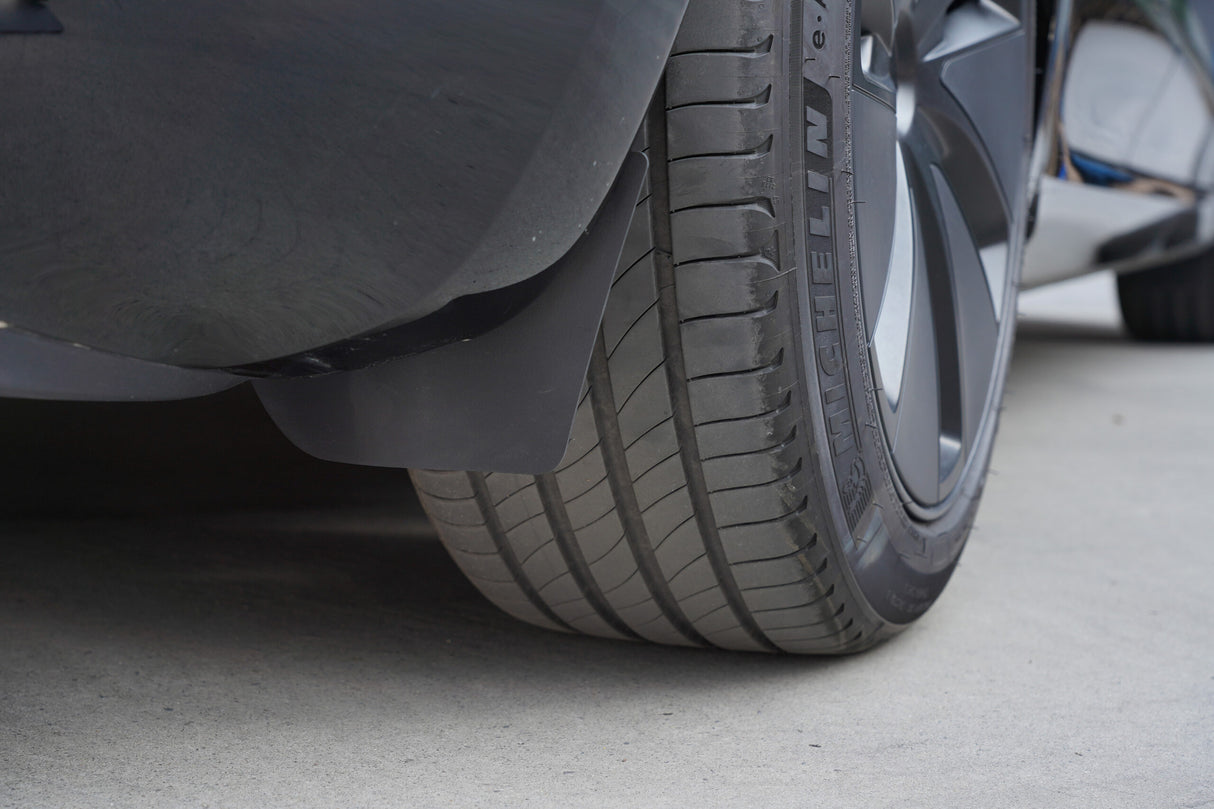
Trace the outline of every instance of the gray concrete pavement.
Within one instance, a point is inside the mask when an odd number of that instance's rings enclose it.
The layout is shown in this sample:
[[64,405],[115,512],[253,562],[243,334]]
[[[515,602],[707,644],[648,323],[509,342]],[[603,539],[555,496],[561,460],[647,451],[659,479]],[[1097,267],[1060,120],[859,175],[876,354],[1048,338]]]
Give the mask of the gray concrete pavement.
[[1106,278],[1028,297],[992,476],[975,533],[946,595],[916,628],[877,650],[849,659],[809,660],[662,648],[562,636],[529,628],[496,613],[462,580],[423,521],[401,474],[315,464],[285,447],[247,397],[133,409],[0,405],[0,445],[6,446],[6,517],[0,540],[0,805],[18,807],[552,806],[721,807],[1196,807],[1214,801],[1214,349],[1130,345],[1119,335]]

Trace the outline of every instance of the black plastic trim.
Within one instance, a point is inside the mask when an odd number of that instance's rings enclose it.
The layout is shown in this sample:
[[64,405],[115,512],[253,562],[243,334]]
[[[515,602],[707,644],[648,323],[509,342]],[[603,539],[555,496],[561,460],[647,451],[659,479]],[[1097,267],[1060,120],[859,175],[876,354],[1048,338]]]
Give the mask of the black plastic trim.
[[585,235],[548,271],[549,281],[529,305],[503,324],[476,338],[355,371],[302,378],[257,380],[254,385],[272,419],[297,446],[318,458],[376,466],[516,472],[536,475],[554,469],[563,457],[605,302],[649,164],[644,155],[632,151]]

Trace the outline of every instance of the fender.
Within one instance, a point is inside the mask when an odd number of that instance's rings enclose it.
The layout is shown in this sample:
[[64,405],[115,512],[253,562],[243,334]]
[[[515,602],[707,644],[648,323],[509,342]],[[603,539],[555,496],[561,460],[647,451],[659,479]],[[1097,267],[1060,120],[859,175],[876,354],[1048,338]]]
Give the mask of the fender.
[[46,8],[21,0],[12,30],[0,35],[0,320],[31,334],[127,357],[181,367],[220,369],[265,363],[400,326],[432,314],[458,298],[516,285],[552,266],[580,238],[619,173],[674,41],[687,0],[347,0],[125,1],[53,0]]

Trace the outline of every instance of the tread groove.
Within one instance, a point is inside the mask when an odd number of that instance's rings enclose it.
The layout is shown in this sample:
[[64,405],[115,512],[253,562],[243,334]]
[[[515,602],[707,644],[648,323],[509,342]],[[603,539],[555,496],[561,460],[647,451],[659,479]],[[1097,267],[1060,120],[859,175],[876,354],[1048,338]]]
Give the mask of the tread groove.
[[497,516],[491,504],[492,500],[483,476],[472,472],[466,473],[473,492],[473,497],[484,518],[491,537],[503,561],[514,580],[529,602],[549,620],[558,626],[572,632],[576,630],[553,611],[542,598],[532,582],[528,579],[503,530]]
[[667,160],[669,164],[675,164],[681,161],[708,158],[745,158],[760,157],[770,153],[774,142],[774,136],[769,136],[758,145],[749,149],[723,152],[708,152],[691,154]]
[[[734,563],[735,566],[750,565],[782,560],[794,557],[804,553],[810,550],[818,544],[818,537],[815,533],[809,542],[788,553],[775,556],[756,559],[750,559]],[[822,563],[815,571],[815,576],[821,573],[827,568],[827,560],[824,559]]]
[[747,317],[759,318],[774,313],[778,307],[779,293],[777,290],[766,303],[751,309],[739,311],[717,313],[706,315],[702,315],[680,319],[681,324],[687,324],[713,320],[732,318]]
[[805,512],[808,507],[808,497],[806,497],[793,509],[778,516],[761,520],[741,522],[720,526],[718,530],[723,531],[731,529],[758,526],[778,522],[787,518],[797,516]]
[[[770,101],[772,87],[769,83],[762,91],[748,98],[742,98],[730,100],[714,101],[695,101],[666,107],[666,112],[699,107],[723,107],[746,108],[756,108],[767,105]],[[679,55],[686,56],[691,54],[684,53]]]
[[681,521],[664,536],[655,546],[655,551],[661,548],[664,543],[677,531],[684,525],[694,519],[694,513]]
[[678,51],[672,52],[671,56],[685,56],[695,54],[725,54],[748,55],[761,55],[771,52],[774,42],[774,34],[752,46],[737,48],[707,49],[700,49],[685,51]]
[[784,348],[781,347],[772,361],[762,366],[730,371],[703,374],[688,378],[688,382],[706,380],[759,375],[773,371],[782,366],[784,361]]
[[616,614],[606,600],[585,559],[577,542],[554,475],[550,473],[537,477],[537,487],[558,547],[571,575],[578,587],[599,617],[613,629],[625,637],[640,640],[639,636]]
[[617,511],[627,541],[647,588],[661,611],[679,633],[693,643],[708,645],[706,641],[687,619],[663,575],[650,542],[630,473],[612,392],[609,365],[601,332],[595,343],[588,374],[591,391],[591,401],[609,483],[615,498]]
[[710,490],[710,494],[721,494],[742,491],[750,489],[770,488],[793,480],[803,470],[803,463],[802,459],[798,458],[791,470],[777,478],[760,482],[719,488]]
[[[630,392],[625,396],[623,401],[618,408],[622,411],[633,397],[655,373],[659,371],[665,363],[665,358],[649,371],[644,376]],[[608,359],[605,354],[604,360]],[[592,390],[592,400],[593,398],[593,388]]]
[[[720,424],[733,423],[778,415],[788,408],[791,404],[792,396],[792,391],[790,390],[785,392],[784,397],[779,405],[771,410],[756,414],[743,416],[710,420],[696,423],[696,426],[707,426]],[[728,454],[726,455],[712,456],[718,458],[731,457],[734,455]],[[735,453],[745,455],[754,454],[753,453]]]
[[[613,355],[618,348],[622,345],[629,332],[656,306],[656,301],[649,305],[632,320],[621,332],[621,336],[619,340],[609,353],[609,357]],[[652,254],[652,250],[648,255]]]
[[692,205],[671,210],[670,213],[674,214],[698,211],[725,210],[731,209],[740,210],[759,210],[771,217],[776,216],[771,200],[763,197],[750,197],[740,199],[714,203]]
[[671,421],[670,417],[666,417],[644,431],[626,445],[625,451],[631,450],[635,445],[658,429]]
[[[718,532],[707,486],[699,461],[699,449],[687,382],[680,377],[684,362],[675,286],[675,266],[672,253],[673,241],[670,218],[664,214],[669,207],[669,179],[666,158],[666,120],[664,115],[651,115],[649,139],[654,170],[651,174],[651,209],[654,213],[655,265],[658,277],[660,323],[674,423],[688,490],[696,520],[705,549],[728,606],[743,629],[759,647],[775,652],[779,649],[762,631],[747,609],[742,593],[732,573]],[[659,110],[665,107],[665,87],[660,82],[653,103]]]

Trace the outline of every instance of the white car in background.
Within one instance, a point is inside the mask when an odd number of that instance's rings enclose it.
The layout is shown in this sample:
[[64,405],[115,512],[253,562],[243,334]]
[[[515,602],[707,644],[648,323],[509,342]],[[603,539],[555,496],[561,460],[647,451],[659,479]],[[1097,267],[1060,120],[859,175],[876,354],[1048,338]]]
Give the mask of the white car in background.
[[1034,287],[1104,268],[1116,270],[1123,314],[1130,332],[1141,339],[1214,341],[1214,196],[1214,84],[1208,33],[1214,30],[1214,3],[1078,3],[1076,9],[1090,9],[1091,19],[1077,19],[1070,36],[1068,66],[1055,88],[1056,131],[1047,145],[1049,166],[1040,183],[1035,229],[1026,249],[1022,288]]

